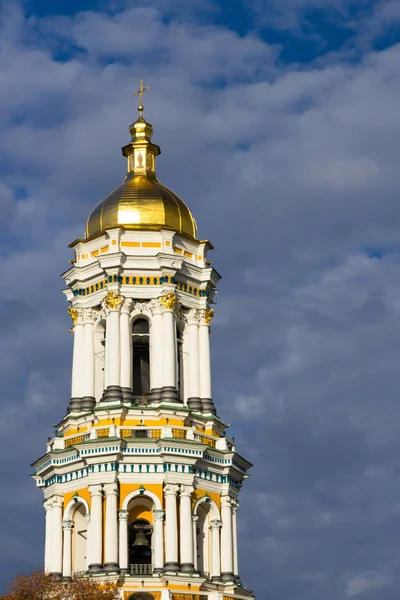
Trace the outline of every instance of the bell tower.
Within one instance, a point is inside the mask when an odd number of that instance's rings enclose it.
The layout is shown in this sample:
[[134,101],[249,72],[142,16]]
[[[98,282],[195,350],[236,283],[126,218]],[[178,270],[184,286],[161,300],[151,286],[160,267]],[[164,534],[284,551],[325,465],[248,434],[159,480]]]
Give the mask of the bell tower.
[[74,576],[120,579],[121,597],[148,600],[212,600],[247,599],[253,596],[241,583],[238,564],[237,519],[239,493],[251,464],[236,452],[235,443],[226,436],[227,425],[221,420],[212,398],[210,358],[210,324],[214,314],[213,302],[219,275],[207,258],[212,244],[198,239],[196,223],[184,201],[157,180],[155,160],[161,149],[152,142],[152,126],[143,118],[142,81],[140,87],[139,119],[130,127],[131,141],[121,150],[127,159],[126,179],[89,213],[84,239],[74,240],[72,266],[63,274],[68,310],[72,320],[73,346],[71,399],[52,439],[48,440],[46,453],[33,464],[37,486],[43,489],[46,520],[45,571],[67,581]]

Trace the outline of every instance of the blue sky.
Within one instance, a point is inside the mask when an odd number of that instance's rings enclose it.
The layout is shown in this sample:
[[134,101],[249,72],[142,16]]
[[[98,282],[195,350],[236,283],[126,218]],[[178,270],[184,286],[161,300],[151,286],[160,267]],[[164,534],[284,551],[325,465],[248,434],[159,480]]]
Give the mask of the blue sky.
[[29,477],[29,464],[43,453],[48,436],[68,405],[72,344],[60,277],[72,256],[67,244],[82,235],[89,210],[123,179],[125,166],[119,150],[129,140],[128,127],[137,114],[133,93],[142,77],[151,89],[146,98],[146,116],[154,127],[154,140],[163,149],[157,165],[160,179],[185,199],[197,219],[201,237],[210,239],[215,247],[213,262],[223,276],[213,328],[213,396],[241,451],[256,465],[243,490],[240,512],[240,569],[243,581],[261,599],[334,600],[354,597],[363,600],[397,600],[399,585],[398,529],[400,514],[398,475],[399,468],[400,240],[399,174],[400,136],[400,5],[397,0],[219,0],[151,0],[100,2],[29,2],[0,3],[0,267],[1,271],[0,456],[3,490],[0,500],[0,587],[15,573],[42,563],[44,519],[41,494]]

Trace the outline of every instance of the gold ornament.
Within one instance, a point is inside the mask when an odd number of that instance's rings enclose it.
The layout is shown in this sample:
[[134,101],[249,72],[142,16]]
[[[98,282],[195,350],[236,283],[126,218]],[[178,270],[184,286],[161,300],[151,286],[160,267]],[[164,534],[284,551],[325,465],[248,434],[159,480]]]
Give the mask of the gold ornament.
[[214,309],[210,308],[212,309],[206,309],[205,312],[205,321],[207,325],[210,325],[211,321],[214,316],[215,312]]
[[119,309],[124,299],[122,295],[121,297],[117,292],[113,291],[109,291],[105,297],[104,302],[109,309]]
[[164,307],[168,310],[173,310],[176,306],[178,303],[178,299],[176,295],[172,290],[160,298],[160,300]]
[[75,325],[78,319],[78,310],[75,308],[71,306],[69,306],[67,310],[68,310],[68,314],[69,314],[72,320],[74,325]]

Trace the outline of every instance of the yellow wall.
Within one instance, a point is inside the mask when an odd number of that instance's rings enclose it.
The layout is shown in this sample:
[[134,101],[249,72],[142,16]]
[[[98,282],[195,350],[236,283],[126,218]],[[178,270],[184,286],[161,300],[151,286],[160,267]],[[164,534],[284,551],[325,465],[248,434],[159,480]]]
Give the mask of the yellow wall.
[[[122,483],[120,485],[120,508],[122,508],[123,503],[127,495],[136,490],[140,488],[140,484],[134,483],[136,484]],[[163,498],[162,488],[162,484],[146,484],[145,489],[154,493],[160,499],[161,503]],[[144,494],[145,496],[145,491]]]
[[65,509],[67,505],[75,495],[77,492],[79,496],[80,496],[87,501],[90,510],[91,500],[89,491],[87,487],[73,491],[69,492],[64,495],[64,509]]
[[206,490],[204,490],[200,488],[196,488],[193,493],[192,496],[192,507],[193,507],[198,499],[205,496],[207,494],[215,503],[220,510],[220,496],[218,493]]

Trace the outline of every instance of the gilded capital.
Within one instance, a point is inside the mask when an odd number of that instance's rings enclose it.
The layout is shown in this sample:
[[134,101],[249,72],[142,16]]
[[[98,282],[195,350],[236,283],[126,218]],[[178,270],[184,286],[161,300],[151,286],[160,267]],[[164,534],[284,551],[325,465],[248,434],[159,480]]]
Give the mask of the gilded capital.
[[211,321],[214,316],[215,312],[214,309],[210,308],[208,309],[206,309],[204,315],[205,321],[207,325],[210,325]]
[[160,301],[167,310],[174,310],[178,303],[178,299],[175,293],[176,292],[171,291],[164,295],[164,296],[160,297]]
[[67,310],[72,320],[74,325],[77,323],[78,318],[79,314],[77,309],[72,306],[69,306]]
[[107,307],[108,309],[113,310],[119,310],[124,300],[124,297],[118,294],[117,292],[113,291],[109,291],[105,297],[104,299],[104,303]]

